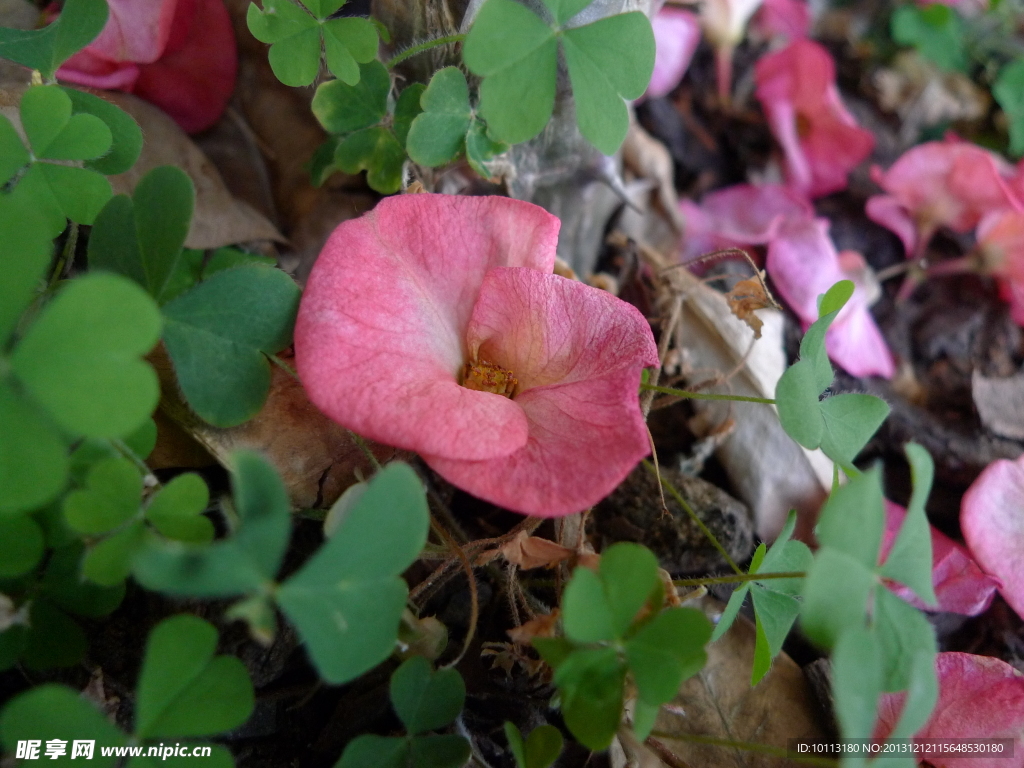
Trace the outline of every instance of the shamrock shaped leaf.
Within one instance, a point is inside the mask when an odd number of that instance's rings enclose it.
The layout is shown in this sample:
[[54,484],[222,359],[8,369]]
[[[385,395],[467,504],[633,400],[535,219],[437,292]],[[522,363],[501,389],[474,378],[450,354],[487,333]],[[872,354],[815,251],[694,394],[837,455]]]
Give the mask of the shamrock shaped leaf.
[[65,518],[70,526],[81,533],[98,534],[107,532],[123,524],[138,511],[143,484],[143,479],[138,470],[131,461],[121,458],[112,458],[95,464],[89,472],[86,481],[86,487],[72,492],[65,497],[63,505]]
[[97,217],[89,240],[88,257],[90,268],[116,272],[134,280],[147,290],[159,304],[168,302],[177,275],[194,207],[195,193],[191,179],[180,168],[163,165],[148,172],[137,184],[132,199],[121,194],[110,200]]
[[44,535],[42,529],[32,518],[25,515],[0,517],[0,579],[4,579],[19,576],[33,569],[41,559],[44,549]]
[[780,420],[787,433],[805,448],[812,449],[819,448],[849,474],[857,474],[852,462],[889,414],[889,405],[879,398],[862,394],[840,394],[820,400],[820,396],[832,383],[835,376],[824,347],[825,332],[853,293],[853,282],[845,280],[837,283],[820,299],[820,318],[808,328],[801,343],[799,360],[785,371],[776,388],[776,402]]
[[406,155],[405,151],[391,130],[379,126],[360,130],[350,135],[338,145],[334,160],[338,168],[349,174],[356,174],[364,170],[368,171],[367,180],[370,187],[381,194],[391,194],[401,189],[402,171]]
[[430,663],[420,655],[408,658],[393,674],[390,683],[390,697],[396,713],[410,735],[415,735],[441,728],[451,723],[462,710],[465,698],[465,686],[461,676],[455,669],[432,670]]
[[328,18],[344,4],[345,0],[303,0],[304,8],[288,0],[265,0],[262,10],[252,2],[248,7],[247,26],[258,41],[271,44],[269,60],[274,73],[282,83],[293,87],[306,86],[312,83],[319,71],[322,45],[329,71],[342,81],[350,85],[356,84],[360,78],[360,65],[371,61],[376,57],[378,40],[377,28],[370,20],[356,17]]
[[151,367],[139,358],[153,347],[159,337],[160,317],[151,300],[137,286],[118,276],[97,274],[75,279],[46,307],[27,331],[10,358],[11,368],[33,400],[45,408],[58,424],[73,434],[97,437],[120,437],[137,429],[155,408],[159,393],[157,378]]
[[457,67],[446,67],[436,72],[421,97],[420,103],[423,110],[414,120],[409,131],[406,145],[410,158],[415,162],[428,167],[437,167],[453,160],[462,150],[472,116],[469,100],[469,90],[465,77]]
[[900,6],[894,10],[890,22],[892,38],[898,43],[915,47],[923,57],[930,60],[941,69],[969,73],[968,57],[965,42],[967,37],[965,22],[952,7],[942,4],[924,7]]
[[112,146],[108,153],[99,158],[87,160],[84,166],[106,175],[113,175],[123,173],[131,168],[140,155],[143,143],[142,131],[139,125],[129,114],[105,99],[73,88],[63,87],[64,93],[70,98],[74,112],[92,115],[102,120],[112,135]]
[[265,400],[270,386],[270,364],[266,355],[276,353],[289,345],[301,290],[288,275],[277,269],[254,265],[237,267],[219,272],[163,306],[165,324],[164,343],[173,362],[178,381],[187,400],[198,415],[211,424],[224,427],[240,424],[255,415]]
[[60,65],[78,51],[85,47],[97,37],[106,23],[109,13],[106,0],[67,0],[57,20],[40,30],[23,30],[0,28],[0,56],[39,71],[45,79],[52,80]]
[[904,521],[881,570],[882,576],[904,584],[912,589],[922,601],[931,606],[936,606],[938,601],[934,588],[932,573],[933,564],[932,541],[925,509],[925,503],[931,490],[934,476],[934,464],[926,449],[914,443],[907,443],[905,450],[911,469],[913,484],[913,491]]
[[[781,651],[782,645],[799,613],[800,604],[796,597],[802,580],[798,578],[747,580],[734,591],[714,630],[711,640],[716,641],[726,633],[736,618],[747,594],[752,594],[755,616],[755,651],[751,685],[757,685],[770,668],[772,661]],[[796,513],[791,512],[785,526],[769,550],[763,542],[756,550],[749,569],[749,574],[802,572],[810,567],[813,557],[806,545],[790,538],[796,524]]]
[[384,660],[392,651],[408,589],[399,575],[415,560],[426,541],[428,514],[421,482],[409,466],[394,462],[378,472],[332,536],[302,568],[278,588],[276,599],[282,611],[296,627],[323,679],[335,684],[349,681]]
[[326,82],[318,86],[312,101],[312,111],[325,130],[331,133],[344,134],[378,124],[387,112],[391,81],[387,70],[381,62],[375,60],[360,66],[361,76],[356,83],[348,83],[339,79]]
[[66,442],[44,412],[21,396],[8,382],[0,382],[0,431],[5,437],[0,443],[0,515],[19,512],[40,506],[56,496],[65,485],[68,471]]
[[[32,165],[18,181],[10,196],[23,205],[39,209],[45,218],[49,236],[53,238],[62,232],[68,219],[83,224],[92,224],[99,211],[112,194],[110,184],[104,176],[96,171],[52,162],[89,160],[101,157],[111,149],[112,133],[102,119],[87,113],[74,114],[71,98],[58,86],[35,86],[25,91],[20,104],[21,121],[32,151]],[[11,165],[23,158],[16,150]]]
[[232,656],[216,656],[217,632],[211,624],[192,615],[180,615],[166,619],[156,626],[149,636],[138,685],[136,712],[136,736],[142,738],[159,737],[168,738],[209,735],[233,728],[245,722],[254,707],[253,688],[245,667],[240,660]]
[[563,738],[561,732],[554,726],[547,724],[535,728],[524,741],[518,728],[512,722],[505,722],[504,729],[510,750],[516,761],[517,768],[549,768],[559,756],[563,748]]
[[548,3],[555,18],[553,27],[528,9],[510,0],[488,0],[478,13],[464,43],[463,58],[471,72],[484,78],[480,87],[480,111],[495,138],[511,143],[526,141],[540,133],[552,115],[556,86],[558,47],[561,40],[572,88],[579,127],[584,137],[605,154],[613,154],[621,144],[628,127],[628,112],[623,99],[637,99],[647,87],[654,65],[654,37],[648,18],[637,11],[608,17],[583,26],[571,27],[566,23],[589,2]]

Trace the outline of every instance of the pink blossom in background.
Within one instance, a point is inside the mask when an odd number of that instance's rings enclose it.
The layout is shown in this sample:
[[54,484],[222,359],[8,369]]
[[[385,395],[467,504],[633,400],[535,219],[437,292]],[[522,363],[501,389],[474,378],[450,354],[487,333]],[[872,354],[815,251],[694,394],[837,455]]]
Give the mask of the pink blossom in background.
[[806,39],[798,39],[779,51],[763,56],[755,65],[758,97],[765,111],[773,133],[785,153],[787,183],[813,198],[846,188],[848,173],[869,156],[874,146],[874,134],[859,127],[841,101],[835,81],[835,67],[832,57],[822,45]]
[[976,234],[979,251],[982,257],[982,271],[997,276],[1002,298],[1010,304],[1011,315],[1016,323],[1024,326],[1024,212],[1014,209],[1006,209],[985,215],[979,225]]
[[234,89],[237,70],[237,53],[232,24],[223,0],[109,0],[110,17],[97,39],[62,65],[56,75],[61,81],[103,89],[122,90],[136,95],[160,107],[188,132],[195,133],[211,127],[224,111]]
[[810,8],[807,0],[764,0],[762,6],[755,16],[752,23],[765,37],[780,37],[792,41],[806,37],[810,34],[811,20]]
[[[930,607],[921,602],[908,587],[894,583],[888,585],[892,592],[921,610],[942,611],[974,616],[984,612],[990,605],[1000,582],[984,573],[965,548],[930,525],[933,560],[932,579],[938,602],[937,607]],[[880,555],[880,562],[884,562],[893,545],[906,516],[905,508],[886,500],[886,522]]]
[[[982,755],[968,755],[945,761],[936,757],[926,761],[940,768],[1024,768],[1024,675],[1009,664],[995,658],[965,653],[946,652],[936,655],[936,668],[939,685],[939,698],[935,709],[927,723],[915,736],[922,739],[1013,738],[1013,758]],[[879,702],[876,736],[883,738],[895,728],[903,709],[906,693],[883,694]]]
[[729,103],[731,91],[732,58],[735,48],[742,40],[745,35],[748,22],[753,14],[760,6],[763,0],[705,0],[701,3],[700,14],[701,24],[704,34],[716,52],[716,76],[718,97],[725,103]]
[[669,94],[681,81],[690,63],[701,38],[700,24],[696,15],[688,11],[669,6],[659,11],[652,20],[652,24],[656,45],[655,63],[652,77],[647,90],[642,98],[657,98]]
[[1004,599],[1020,616],[1024,617],[1024,456],[1014,461],[1002,459],[989,464],[970,487],[962,499],[960,523],[970,553],[986,572],[998,578],[1002,583],[1000,591]]
[[[416,194],[385,198],[367,215],[342,223],[329,238],[307,281],[294,334],[297,371],[313,403],[340,424],[376,441],[418,452],[433,469],[454,484],[486,500],[525,514],[554,517],[584,510],[611,492],[650,449],[637,394],[642,368],[659,364],[657,350],[647,322],[635,308],[604,291],[552,274],[559,221],[539,207],[507,198]],[[487,383],[483,392],[473,381]]]
[[688,200],[680,201],[680,210],[687,224],[683,260],[688,261],[703,253],[722,248],[767,245],[766,269],[780,295],[800,318],[805,328],[817,319],[817,297],[841,279],[854,279],[855,292],[826,335],[826,347],[831,358],[851,374],[858,376],[878,375],[888,378],[896,372],[892,356],[869,311],[870,290],[856,272],[864,268],[863,259],[858,260],[853,273],[848,272],[828,233],[828,221],[815,217],[809,202],[794,190],[778,185],[738,185],[707,194],[699,206]]
[[915,255],[927,242],[939,227],[947,227],[961,233],[968,232],[975,227],[986,213],[1015,205],[1016,196],[1012,188],[1014,169],[996,155],[975,145],[955,139],[923,143],[908,150],[886,171],[873,166],[872,177],[886,193],[868,199],[866,210],[868,217],[897,234],[902,241],[908,256]]

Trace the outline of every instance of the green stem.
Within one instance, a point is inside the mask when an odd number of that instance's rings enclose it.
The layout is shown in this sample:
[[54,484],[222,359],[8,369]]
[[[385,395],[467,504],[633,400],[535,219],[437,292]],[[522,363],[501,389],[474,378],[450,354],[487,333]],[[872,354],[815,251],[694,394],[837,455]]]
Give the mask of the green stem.
[[704,586],[706,585],[736,583],[774,579],[797,578],[802,578],[806,577],[806,572],[772,572],[770,573],[743,573],[725,576],[684,579],[673,580],[673,584],[678,587]]
[[298,375],[295,369],[276,355],[272,354],[267,355],[271,361],[298,381],[299,379]]
[[816,766],[823,768],[837,768],[839,761],[825,758],[795,755],[786,749],[756,742],[738,741],[694,734],[674,733],[659,731],[652,731],[649,737],[674,741],[681,741],[735,749],[798,761],[807,765]]
[[[681,494],[666,477],[660,474],[660,481],[664,487],[684,510],[722,556],[725,561],[736,574],[745,575],[728,553],[724,547],[696,513]],[[643,463],[648,470],[658,478],[659,474],[651,462],[645,459]]]
[[692,399],[726,401],[749,402],[768,404],[775,404],[776,400],[772,399],[747,396],[713,393],[704,393],[659,386],[648,384],[641,384],[641,390],[653,391],[686,399]]
[[47,290],[54,288],[60,280],[66,276],[72,265],[77,245],[79,226],[76,222],[71,222],[67,238],[61,255],[54,269],[47,287]]
[[156,483],[156,487],[161,487],[161,485],[144,459],[140,456],[122,440],[113,438],[108,440],[112,447],[124,457],[131,461],[140,470],[144,477],[152,476]]
[[465,34],[454,34],[431,39],[410,47],[397,54],[385,63],[386,68],[390,69],[410,58],[428,50],[445,45],[460,42],[465,39]]

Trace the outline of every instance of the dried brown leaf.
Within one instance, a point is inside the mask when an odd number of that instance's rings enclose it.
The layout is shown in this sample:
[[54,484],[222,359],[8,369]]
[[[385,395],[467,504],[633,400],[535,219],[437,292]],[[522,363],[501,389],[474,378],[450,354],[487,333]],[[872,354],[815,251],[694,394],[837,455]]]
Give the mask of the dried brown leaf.
[[549,638],[555,635],[557,624],[561,614],[557,608],[552,613],[539,616],[507,631],[510,638],[514,643],[528,646],[535,637]]
[[505,559],[523,569],[529,569],[543,567],[551,567],[572,557],[573,551],[547,539],[528,535],[524,530],[500,547],[500,552]]
[[[310,403],[300,383],[276,365],[273,370],[271,388],[265,405],[253,419],[239,426],[223,429],[208,425],[193,414],[182,400],[167,353],[160,346],[149,357],[161,380],[160,409],[213,455],[221,464],[228,465],[230,455],[239,448],[259,451],[271,461],[281,474],[294,506],[298,508],[324,508],[334,503],[347,487],[372,474],[374,467],[347,430],[331,421]],[[395,448],[364,441],[381,463],[410,455]]]
[[760,277],[752,277],[737,282],[732,289],[725,295],[729,306],[734,315],[748,325],[753,330],[755,339],[760,339],[763,322],[754,312],[761,309],[778,308],[776,302],[767,294],[763,281]]

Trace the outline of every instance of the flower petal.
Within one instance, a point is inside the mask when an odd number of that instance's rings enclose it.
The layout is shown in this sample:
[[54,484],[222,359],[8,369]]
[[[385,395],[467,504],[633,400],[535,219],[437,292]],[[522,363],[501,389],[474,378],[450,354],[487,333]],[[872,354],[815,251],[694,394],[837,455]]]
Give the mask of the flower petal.
[[911,256],[916,250],[918,234],[916,225],[905,207],[896,197],[889,195],[876,195],[869,198],[865,205],[865,212],[868,218],[891,231],[898,236],[903,244],[907,257]]
[[513,401],[522,408],[530,425],[527,444],[509,456],[486,461],[460,461],[444,455],[423,455],[428,464],[448,480],[479,497],[519,512],[541,516],[560,516],[584,510],[611,492],[650,449],[646,429],[639,407],[637,393],[641,368],[658,364],[657,349],[646,320],[635,308],[607,293],[578,282],[525,269],[497,269],[487,275],[469,332],[471,344],[479,346],[481,356],[510,368],[527,386]]
[[778,36],[794,40],[807,37],[810,31],[811,19],[809,3],[804,0],[765,0],[754,21],[755,25],[767,36]]
[[549,273],[553,266],[559,221],[538,206],[501,197],[476,197],[417,194],[385,198],[366,216],[342,223],[331,236],[312,271],[304,293],[295,328],[296,367],[312,401],[333,420],[376,441],[419,452],[471,460],[506,456],[527,442],[527,421],[519,404],[499,395],[465,389],[456,380],[467,355],[464,338],[485,273],[493,267],[511,265]]
[[[937,706],[927,724],[915,736],[926,739],[1014,738],[1013,757],[960,756],[947,764],[961,768],[1022,768],[1024,761],[1024,674],[999,659],[972,654],[947,652],[936,654],[936,669],[939,682],[939,697]],[[879,718],[875,736],[883,737],[892,731],[898,721],[906,693],[884,694],[879,703]]]
[[[893,583],[888,586],[892,592],[920,609],[956,613],[969,616],[979,615],[989,608],[1000,582],[984,573],[965,548],[932,526],[929,526],[933,553],[932,581],[938,601],[938,608],[928,608],[905,586]],[[905,508],[886,500],[886,525],[880,553],[880,562],[886,559],[906,516]]]
[[1024,456],[1014,461],[1002,459],[990,464],[973,483],[963,497],[960,520],[965,540],[971,553],[985,571],[1001,580],[1000,593],[1018,614],[1024,617]]
[[701,38],[700,24],[696,15],[691,12],[672,7],[666,7],[659,11],[652,20],[652,24],[656,45],[655,65],[649,85],[642,99],[662,97],[673,91],[682,79],[690,63]]
[[157,61],[140,67],[139,77],[132,92],[158,106],[174,119],[186,132],[197,133],[210,127],[221,117],[234,90],[237,71],[237,51],[231,19],[222,0],[178,0],[179,6],[164,55]]

